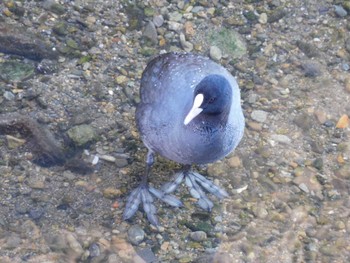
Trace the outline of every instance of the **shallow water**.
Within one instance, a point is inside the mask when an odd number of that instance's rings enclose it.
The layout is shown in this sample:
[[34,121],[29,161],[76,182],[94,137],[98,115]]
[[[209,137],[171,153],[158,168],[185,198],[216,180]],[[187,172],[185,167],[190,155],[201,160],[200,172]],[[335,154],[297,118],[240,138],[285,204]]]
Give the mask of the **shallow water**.
[[[64,1],[4,2],[0,4],[0,22],[9,34],[0,29],[0,41],[11,35],[14,48],[35,39],[60,53],[55,60],[45,47],[41,55],[48,57],[49,61],[30,61],[33,52],[20,52],[15,48],[0,54],[1,67],[11,62],[26,64],[26,73],[3,76],[0,82],[0,255],[1,262],[281,262],[348,262],[350,258],[350,180],[350,148],[348,119],[340,116],[350,115],[350,81],[348,67],[350,52],[349,15],[342,17],[329,1],[288,2],[280,1],[232,1],[225,4],[209,1],[169,3],[159,0],[137,2],[135,7],[123,1]],[[144,171],[146,151],[139,137],[134,120],[135,103],[139,101],[138,91],[141,74],[151,56],[171,50],[182,50],[179,35],[182,31],[194,47],[193,52],[209,55],[210,46],[217,45],[224,55],[219,62],[235,75],[240,86],[246,123],[245,135],[237,150],[223,160],[197,169],[228,191],[230,197],[220,201],[212,197],[215,205],[212,213],[203,212],[197,206],[184,185],[174,194],[186,204],[183,209],[173,209],[156,200],[158,215],[163,227],[159,231],[151,226],[141,211],[129,222],[123,222],[121,218],[127,194],[135,187]],[[160,188],[181,167],[158,156],[150,180],[153,186]],[[214,42],[211,32],[219,32],[223,27],[238,32],[248,51],[239,58],[229,46],[234,44],[232,35]],[[157,30],[156,44],[146,38],[142,30],[149,21],[161,13],[165,21]],[[62,164],[43,168],[34,161],[47,151],[62,158]],[[38,130],[28,129],[27,122],[12,122],[2,114],[15,112],[37,123]],[[84,175],[75,170],[82,166],[94,171]],[[48,131],[54,150],[44,142]],[[26,74],[28,67],[36,73],[31,77]],[[337,1],[344,8],[348,8],[347,1]],[[25,30],[30,37],[20,37]]]

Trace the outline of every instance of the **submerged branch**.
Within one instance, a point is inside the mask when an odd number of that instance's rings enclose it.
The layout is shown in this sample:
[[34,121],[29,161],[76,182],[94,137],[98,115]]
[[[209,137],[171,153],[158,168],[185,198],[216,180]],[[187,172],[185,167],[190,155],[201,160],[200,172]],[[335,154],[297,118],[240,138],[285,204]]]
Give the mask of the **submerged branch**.
[[27,116],[16,113],[10,113],[0,114],[0,133],[10,134],[16,132],[28,137],[29,140],[32,141],[34,147],[30,150],[36,155],[34,162],[42,166],[47,167],[57,165],[64,166],[68,169],[81,173],[86,173],[91,172],[91,168],[84,162],[74,157],[71,157],[48,129],[41,125],[35,120]]

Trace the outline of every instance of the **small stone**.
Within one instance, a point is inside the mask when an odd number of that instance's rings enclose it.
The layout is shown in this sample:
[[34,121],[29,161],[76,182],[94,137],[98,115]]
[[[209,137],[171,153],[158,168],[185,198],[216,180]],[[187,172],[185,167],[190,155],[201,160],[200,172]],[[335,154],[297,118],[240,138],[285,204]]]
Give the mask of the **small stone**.
[[253,110],[251,114],[251,118],[255,121],[259,122],[260,123],[264,123],[266,121],[268,113],[262,110]]
[[185,36],[182,32],[180,35],[180,42],[183,49],[187,52],[189,52],[193,50],[193,44],[188,41],[186,41]]
[[8,237],[7,238],[6,242],[3,246],[5,247],[3,248],[10,249],[14,249],[20,246],[21,242],[21,239],[17,234],[13,233]]
[[87,18],[86,16],[86,22],[91,25],[96,23],[96,17],[92,16],[88,16]]
[[238,156],[234,156],[228,159],[228,163],[229,167],[234,168],[240,167],[242,164],[241,160]]
[[89,255],[92,259],[93,258],[100,256],[101,252],[101,250],[99,244],[94,242],[94,243],[91,244],[89,248]]
[[255,131],[261,131],[262,129],[262,124],[254,121],[248,121],[247,124],[248,127]]
[[153,22],[156,27],[161,27],[163,25],[164,21],[164,19],[162,15],[156,15],[155,17],[154,15]]
[[173,21],[169,21],[168,24],[168,26],[170,30],[178,32],[179,31],[183,28],[183,25],[180,23]]
[[271,139],[277,142],[284,144],[289,144],[291,143],[291,139],[288,136],[280,134],[272,134],[271,137]]
[[343,129],[347,128],[349,125],[349,119],[348,115],[345,114],[341,116],[336,125],[336,128]]
[[187,20],[184,24],[184,32],[186,37],[188,38],[192,38],[195,34],[195,30],[192,22],[188,21]]
[[327,119],[327,114],[323,111],[315,111],[314,113],[317,119],[320,124],[323,124],[327,121],[328,117]]
[[31,188],[36,189],[44,189],[45,185],[45,176],[41,174],[37,174],[33,173],[35,174],[31,174],[29,179],[28,180],[28,184]]
[[[154,253],[150,247],[146,247],[148,248],[141,249],[137,251],[138,257],[139,255],[142,259],[142,263],[145,262],[159,262],[158,258],[157,257]],[[138,261],[133,261],[136,262]]]
[[211,46],[210,49],[209,54],[212,59],[218,61],[222,58],[222,51],[216,46]]
[[128,231],[128,238],[130,242],[134,245],[138,245],[139,244],[143,241],[145,237],[145,233],[143,229],[139,226],[137,225],[132,225]]
[[71,128],[67,132],[69,137],[76,145],[81,146],[85,144],[94,140],[96,136],[94,129],[89,125],[83,124],[82,125],[78,125]]
[[81,245],[78,241],[75,235],[69,232],[67,232],[66,236],[66,240],[69,245],[69,247],[76,253],[77,257],[78,255],[82,255],[84,252],[84,251]]
[[143,36],[148,39],[153,43],[156,44],[158,42],[157,35],[157,31],[155,25],[152,21],[149,21],[145,27],[144,31],[143,32]]
[[334,5],[335,12],[339,17],[343,17],[347,16],[347,11],[340,5]]
[[299,183],[299,188],[305,192],[305,193],[309,193],[309,190],[306,184],[302,183],[300,185]]
[[117,79],[115,79],[118,85],[121,85],[127,82],[128,78],[127,77],[123,75],[120,75],[115,78]]
[[4,98],[9,101],[13,101],[15,99],[15,95],[11,92],[9,91],[5,91],[3,95]]
[[259,23],[264,24],[266,24],[268,20],[267,14],[266,13],[262,13],[261,15],[260,13],[259,20],[258,18]]
[[15,149],[25,144],[26,142],[26,140],[17,138],[13,136],[9,135],[6,135],[7,145],[9,149]]
[[200,242],[206,240],[207,238],[207,234],[203,231],[194,231],[196,232],[191,232],[190,234],[190,238],[194,241]]
[[267,217],[268,216],[268,212],[265,207],[261,207],[260,204],[256,209],[256,211],[254,213],[257,218],[263,219]]
[[335,224],[335,226],[337,230],[341,230],[345,229],[345,223],[342,221],[337,221]]
[[312,119],[309,115],[305,113],[301,113],[301,114],[295,117],[294,120],[293,120],[296,125],[306,131],[310,129],[312,126]]
[[122,195],[122,194],[121,190],[114,187],[109,187],[103,190],[103,196],[106,198],[110,199],[114,199]]
[[43,216],[45,211],[44,210],[43,208],[39,207],[31,209],[29,211],[29,217],[34,220],[38,220]]
[[177,22],[181,21],[182,17],[182,14],[176,11],[175,11],[173,12],[172,12],[168,14],[169,18],[170,21],[174,21]]
[[129,164],[127,159],[123,158],[116,158],[115,163],[118,168],[122,168],[128,165]]
[[154,16],[156,11],[156,10],[150,7],[146,7],[144,10],[144,12],[145,16],[150,17]]

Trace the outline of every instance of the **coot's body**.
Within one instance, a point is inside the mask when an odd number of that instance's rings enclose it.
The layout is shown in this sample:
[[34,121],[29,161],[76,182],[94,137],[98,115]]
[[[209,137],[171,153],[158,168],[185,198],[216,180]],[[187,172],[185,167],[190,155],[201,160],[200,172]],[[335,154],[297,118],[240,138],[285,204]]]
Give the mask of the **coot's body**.
[[[184,164],[203,164],[213,162],[229,154],[237,145],[243,135],[244,121],[240,103],[240,93],[235,79],[221,66],[205,57],[192,54],[185,54],[169,53],[160,56],[148,64],[143,74],[141,82],[141,103],[137,106],[136,119],[141,136],[145,145],[157,153],[171,160]],[[232,88],[232,102],[227,119],[211,119],[200,114],[187,125],[184,125],[184,119],[192,107],[194,96],[194,91],[199,82],[207,76],[213,74],[223,76],[230,84]]]

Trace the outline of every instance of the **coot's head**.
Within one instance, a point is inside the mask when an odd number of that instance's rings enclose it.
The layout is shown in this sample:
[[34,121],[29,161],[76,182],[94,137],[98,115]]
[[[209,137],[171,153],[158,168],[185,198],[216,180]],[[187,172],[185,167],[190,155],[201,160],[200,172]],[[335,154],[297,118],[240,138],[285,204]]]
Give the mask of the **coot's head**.
[[184,120],[185,125],[189,124],[194,118],[200,114],[208,117],[209,118],[215,118],[219,121],[225,120],[230,110],[232,102],[232,89],[230,84],[226,78],[220,75],[213,74],[205,77],[196,87],[194,91],[194,95],[193,104],[191,109],[186,116]]

